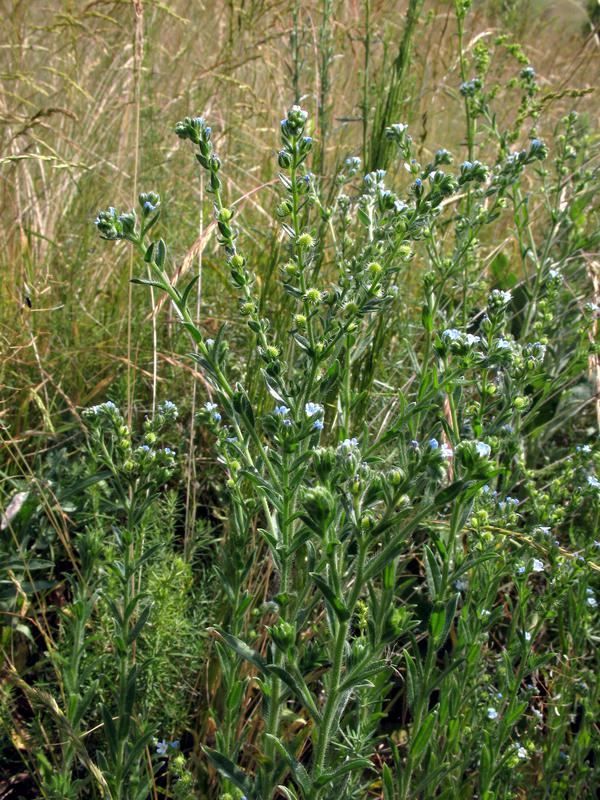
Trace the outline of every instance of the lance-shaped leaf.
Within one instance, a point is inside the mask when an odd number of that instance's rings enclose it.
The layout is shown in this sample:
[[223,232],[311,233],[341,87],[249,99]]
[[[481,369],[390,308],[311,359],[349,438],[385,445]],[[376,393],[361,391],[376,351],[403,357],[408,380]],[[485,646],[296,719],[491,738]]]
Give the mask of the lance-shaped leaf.
[[288,686],[296,698],[306,709],[315,722],[320,723],[321,716],[314,699],[300,672],[292,666],[285,668],[275,665],[268,665],[268,672],[277,676]]
[[312,783],[309,775],[304,767],[278,738],[270,734],[265,735],[273,744],[279,753],[287,763],[294,777],[305,797],[310,797],[312,789]]
[[318,573],[311,572],[310,576],[323,595],[327,604],[340,621],[346,621],[350,618],[350,614],[346,606],[341,598],[337,596],[333,589],[329,585]]
[[223,754],[204,745],[203,749],[209,759],[220,773],[229,780],[247,796],[254,797],[252,784],[247,775]]
[[240,639],[218,628],[212,628],[217,631],[227,645],[242,658],[255,666],[262,674],[268,670],[268,665],[264,658],[256,651]]
[[366,770],[373,767],[372,763],[369,759],[359,758],[347,761],[340,767],[334,771],[322,773],[315,781],[315,786],[319,788],[338,780],[349,773]]

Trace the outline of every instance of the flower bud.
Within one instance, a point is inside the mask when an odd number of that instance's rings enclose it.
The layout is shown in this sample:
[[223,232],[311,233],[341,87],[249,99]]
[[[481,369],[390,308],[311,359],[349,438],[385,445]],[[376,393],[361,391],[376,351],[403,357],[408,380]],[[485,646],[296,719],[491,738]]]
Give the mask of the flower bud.
[[278,154],[278,163],[281,169],[288,169],[291,165],[292,161],[292,157],[287,150],[280,150]]
[[314,239],[310,234],[305,232],[299,235],[297,239],[297,243],[299,247],[308,249],[314,247]]

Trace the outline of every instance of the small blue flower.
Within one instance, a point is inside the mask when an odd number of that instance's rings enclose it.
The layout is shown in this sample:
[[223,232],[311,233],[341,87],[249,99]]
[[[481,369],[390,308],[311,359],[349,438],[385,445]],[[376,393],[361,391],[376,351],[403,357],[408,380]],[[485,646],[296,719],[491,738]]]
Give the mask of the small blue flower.
[[498,713],[496,709],[492,707],[487,708],[487,717],[492,720],[496,720],[498,717]]
[[588,475],[587,478],[587,482],[590,487],[596,489],[600,489],[600,482],[596,477],[592,475]]
[[204,409],[209,412],[212,418],[215,422],[219,422],[222,418],[220,412],[216,410],[218,405],[209,401],[204,404]]
[[284,417],[288,415],[290,410],[287,406],[284,405],[280,405],[282,406],[277,406],[274,411],[275,414],[279,416]]
[[590,453],[592,450],[591,446],[588,444],[584,444],[586,445],[577,445],[575,449],[577,453],[578,452],[586,454]]
[[521,575],[525,573],[526,569],[525,566],[522,565],[517,568],[517,574]]
[[435,438],[431,438],[428,443],[431,449],[437,449],[439,446],[438,440]]
[[483,442],[477,441],[475,444],[475,448],[478,455],[482,458],[488,458],[491,453],[491,448],[488,444]]
[[308,417],[313,417],[311,416],[319,415],[323,413],[323,407],[319,404],[311,402],[307,402],[305,405],[305,412]]
[[452,328],[453,329],[448,329],[444,330],[442,334],[442,338],[451,341],[456,341],[460,339],[462,335],[460,331]]
[[324,426],[323,420],[319,419],[318,419],[313,422],[313,426],[312,426],[314,430],[322,430]]
[[168,747],[168,743],[163,739],[163,740],[158,742],[156,746],[156,750],[157,754],[162,756],[166,754],[167,752]]

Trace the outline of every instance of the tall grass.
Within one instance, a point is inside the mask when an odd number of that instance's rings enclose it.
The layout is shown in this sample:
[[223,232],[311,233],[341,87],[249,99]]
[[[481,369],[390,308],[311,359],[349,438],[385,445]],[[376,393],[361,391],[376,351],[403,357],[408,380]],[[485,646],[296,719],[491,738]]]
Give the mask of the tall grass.
[[[360,0],[293,2],[51,2],[9,5],[2,41],[0,264],[0,646],[5,665],[0,677],[0,796],[54,798],[321,798],[331,791],[349,798],[470,797],[590,797],[599,770],[593,760],[599,687],[594,653],[598,523],[598,246],[597,29],[583,4]],[[146,220],[160,207],[160,221],[126,248],[99,242],[92,220],[109,202]],[[224,164],[190,164],[172,130],[176,121],[202,112],[213,132],[188,119],[177,132],[201,147],[206,135]],[[283,142],[294,158],[281,155],[278,119],[294,101],[307,109],[305,154],[294,131]],[[137,195],[152,189],[162,196],[147,212]],[[394,216],[409,201],[411,222]],[[133,283],[153,280],[147,294]]]
[[[7,13],[2,53],[4,81],[2,100],[3,138],[2,269],[3,415],[10,413],[13,436],[26,436],[26,447],[35,449],[35,432],[58,430],[68,421],[64,410],[87,404],[112,389],[123,394],[128,370],[138,398],[146,398],[154,370],[150,329],[136,325],[130,352],[123,346],[132,313],[143,319],[150,308],[128,309],[128,265],[98,250],[88,219],[111,187],[116,201],[129,196],[139,162],[139,186],[151,183],[160,193],[167,174],[178,174],[181,190],[164,213],[176,219],[197,196],[197,183],[187,180],[166,134],[174,120],[194,109],[212,112],[223,136],[222,149],[232,163],[231,188],[238,196],[259,187],[255,175],[268,176],[271,151],[276,145],[271,108],[288,106],[291,93],[298,93],[316,121],[323,172],[349,154],[360,154],[368,138],[371,161],[386,144],[381,132],[397,113],[410,122],[424,153],[441,141],[461,145],[462,128],[452,122],[460,110],[455,18],[448,3],[428,4],[415,28],[413,18],[418,5],[371,3],[367,31],[363,3],[286,6],[207,4],[192,10],[184,3],[105,3],[83,6],[13,3]],[[527,54],[535,59],[544,92],[564,87],[589,88],[596,78],[594,39],[582,37],[580,21],[571,11],[552,10],[543,4],[510,6],[518,17]],[[480,5],[473,12],[465,45],[468,53],[478,41],[491,42],[502,21],[490,5]],[[175,374],[168,360],[180,350],[167,315],[158,316],[158,382],[172,380]],[[272,187],[263,187],[244,202],[246,226],[263,223],[272,203]],[[205,314],[220,319],[219,287],[222,280],[207,251]],[[183,262],[195,219],[186,215],[178,230],[176,261]],[[494,79],[512,71],[511,58],[495,59]],[[145,44],[138,88],[136,65],[142,23]],[[556,118],[566,109],[565,99],[553,100]],[[250,152],[256,166],[251,174],[243,170]],[[141,109],[139,147],[136,132],[137,108]],[[259,253],[265,244],[253,234]],[[290,74],[297,89],[289,90]],[[580,108],[593,101],[582,98]]]

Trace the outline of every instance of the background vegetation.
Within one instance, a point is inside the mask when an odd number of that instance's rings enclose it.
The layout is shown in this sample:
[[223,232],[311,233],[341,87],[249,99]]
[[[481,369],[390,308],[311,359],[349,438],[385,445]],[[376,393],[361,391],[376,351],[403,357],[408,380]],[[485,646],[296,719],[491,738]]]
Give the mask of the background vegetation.
[[[540,484],[556,507],[569,508],[572,474],[558,478],[552,465],[568,461],[583,442],[596,442],[599,418],[595,312],[584,305],[600,303],[597,251],[597,115],[598,51],[597,8],[590,3],[474,2],[461,35],[454,2],[382,1],[236,2],[15,2],[4,2],[1,49],[0,364],[1,503],[0,631],[3,656],[0,764],[0,798],[92,796],[84,778],[87,756],[64,745],[64,714],[77,735],[92,743],[103,720],[65,711],[64,699],[76,691],[90,703],[111,701],[111,674],[116,681],[112,599],[120,597],[119,578],[109,570],[122,543],[108,536],[119,503],[117,489],[93,479],[106,467],[87,444],[82,409],[110,398],[122,408],[132,429],[163,400],[178,400],[179,416],[161,435],[179,454],[166,490],[153,496],[151,512],[139,511],[145,549],[162,548],[138,576],[141,589],[155,600],[140,645],[147,659],[143,708],[152,728],[143,746],[156,757],[150,736],[178,741],[186,762],[159,768],[151,796],[220,797],[216,770],[207,766],[200,746],[218,739],[228,662],[216,658],[208,626],[231,623],[218,548],[232,533],[227,507],[227,488],[199,411],[209,395],[207,381],[187,355],[191,347],[164,296],[131,290],[130,277],[141,274],[132,252],[100,242],[92,219],[110,203],[124,209],[136,205],[139,191],[154,190],[162,196],[161,230],[169,230],[170,272],[180,281],[199,273],[192,306],[206,336],[214,336],[226,321],[230,348],[241,357],[237,376],[260,395],[246,325],[217,242],[206,178],[188,159],[172,132],[176,120],[199,113],[208,119],[225,169],[224,191],[241,213],[236,218],[261,303],[284,338],[288,303],[276,290],[277,271],[286,254],[275,207],[281,198],[277,179],[278,119],[294,101],[308,110],[314,145],[311,169],[322,181],[323,198],[332,201],[336,175],[350,155],[361,157],[365,171],[385,166],[396,179],[404,171],[385,129],[394,122],[408,123],[417,160],[427,164],[441,145],[455,154],[456,163],[471,155],[465,129],[465,102],[458,86],[481,70],[493,92],[496,129],[515,134],[509,145],[522,146],[531,126],[557,157],[564,115],[576,109],[580,122],[570,133],[579,150],[575,179],[556,208],[570,219],[557,256],[568,289],[542,333],[555,337],[555,405],[545,405],[526,433],[528,466],[550,476]],[[561,727],[531,771],[538,797],[592,796],[594,764],[588,755],[598,697],[591,654],[599,633],[587,622],[569,640],[563,617],[549,636],[580,666],[564,679],[574,693],[555,711]],[[544,178],[532,171],[522,189],[531,198],[526,229],[505,218],[483,230],[481,259],[449,295],[448,325],[464,323],[485,304],[489,289],[512,290],[518,302],[529,262],[520,235],[528,229],[542,248],[548,223]],[[382,360],[373,395],[384,403],[386,385],[411,387],[419,345],[407,344],[421,318],[424,274],[432,258],[423,248],[402,276],[397,335],[373,351]],[[565,558],[588,557],[597,535],[598,506],[580,500],[560,542]],[[404,710],[385,725],[400,760],[411,719]],[[480,128],[475,157],[495,164],[498,147],[488,120]],[[272,594],[261,564],[249,561],[248,592],[266,601]],[[591,609],[583,580],[565,603],[571,618]],[[242,631],[264,650],[263,608]],[[528,98],[519,75],[528,63],[535,67],[537,90]],[[379,780],[367,788],[374,797],[394,798]],[[507,796],[529,796],[525,777]],[[517,334],[527,313],[520,304],[515,311]],[[563,758],[573,758],[577,779],[564,768]],[[545,676],[544,695],[561,695]],[[514,484],[526,494],[523,475]]]

